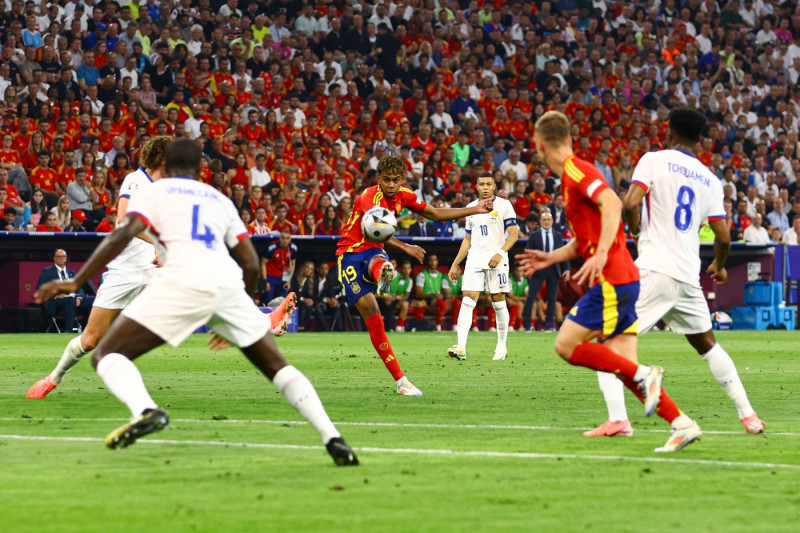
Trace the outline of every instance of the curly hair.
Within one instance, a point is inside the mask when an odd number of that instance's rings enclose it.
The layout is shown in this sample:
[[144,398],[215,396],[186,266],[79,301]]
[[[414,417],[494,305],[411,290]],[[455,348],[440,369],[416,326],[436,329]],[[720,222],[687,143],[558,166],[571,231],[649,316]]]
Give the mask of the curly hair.
[[405,176],[406,169],[402,158],[398,156],[384,156],[378,163],[377,170],[380,175],[400,175]]
[[164,155],[167,147],[174,139],[169,136],[164,135],[152,137],[144,146],[141,151],[139,159],[141,166],[148,169],[158,169],[165,163]]

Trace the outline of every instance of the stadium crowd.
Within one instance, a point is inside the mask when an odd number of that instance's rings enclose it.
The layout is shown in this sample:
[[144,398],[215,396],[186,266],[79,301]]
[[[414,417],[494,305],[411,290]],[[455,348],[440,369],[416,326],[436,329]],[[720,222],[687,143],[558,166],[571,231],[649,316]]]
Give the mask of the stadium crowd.
[[[800,5],[776,0],[635,0],[624,2],[589,0],[526,1],[440,0],[363,1],[249,0],[46,1],[0,0],[0,123],[0,195],[4,229],[20,231],[108,231],[115,223],[115,203],[122,178],[137,166],[142,142],[159,133],[193,139],[204,149],[202,179],[230,197],[253,234],[338,235],[349,216],[354,196],[375,182],[377,162],[385,155],[400,155],[406,161],[408,184],[420,198],[437,206],[463,206],[475,199],[474,184],[479,172],[493,173],[499,194],[513,202],[523,233],[535,230],[540,212],[552,212],[556,228],[569,237],[558,178],[547,169],[533,145],[533,123],[546,111],[556,109],[570,116],[576,156],[596,164],[615,191],[624,196],[636,163],[645,152],[663,148],[668,110],[683,104],[702,110],[709,122],[697,157],[723,181],[730,228],[734,241],[800,243],[800,158]],[[401,234],[462,237],[463,222],[432,224],[409,213],[399,213]]]

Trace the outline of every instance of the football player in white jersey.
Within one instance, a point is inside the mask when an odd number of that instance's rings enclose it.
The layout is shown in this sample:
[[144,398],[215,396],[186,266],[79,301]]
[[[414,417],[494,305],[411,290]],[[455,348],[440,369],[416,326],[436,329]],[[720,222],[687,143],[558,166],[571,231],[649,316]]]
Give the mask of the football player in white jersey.
[[[136,297],[150,278],[152,271],[160,261],[157,250],[153,245],[152,237],[143,233],[135,239],[109,264],[91,311],[85,330],[69,342],[57,365],[48,376],[34,384],[27,393],[28,399],[43,399],[61,383],[67,371],[80,361],[83,356],[94,349],[122,309]],[[123,180],[117,205],[117,220],[124,220],[131,196],[138,192],[144,190],[161,177],[165,149],[173,138],[166,136],[158,136],[151,139],[143,146],[140,157],[141,166],[136,170],[128,174]]]
[[[141,291],[150,279],[156,267],[161,265],[157,249],[148,233],[139,234],[115,259],[109,263],[91,310],[85,330],[69,342],[57,365],[48,376],[35,383],[29,390],[26,397],[30,399],[43,399],[62,382],[67,371],[77,364],[84,356],[95,348],[101,338],[105,335],[113,321],[120,313]],[[141,167],[125,176],[122,184],[117,205],[117,220],[124,220],[131,197],[144,190],[161,177],[165,149],[174,138],[167,136],[156,136],[149,140],[142,149],[140,156]],[[275,311],[271,319],[276,328],[273,332],[281,335],[294,309],[294,293],[291,293]],[[213,341],[209,344],[214,349],[225,348],[224,344]]]
[[507,354],[506,340],[510,321],[505,296],[511,290],[508,253],[518,239],[519,230],[514,209],[511,203],[506,199],[494,196],[496,187],[495,181],[490,174],[483,174],[478,177],[476,186],[478,198],[466,207],[476,205],[480,200],[494,197],[494,206],[492,212],[466,217],[466,235],[452,264],[448,276],[454,283],[458,277],[458,267],[466,256],[467,260],[463,275],[462,290],[463,297],[456,324],[457,344],[448,350],[448,356],[461,360],[466,359],[466,345],[474,311],[481,292],[485,291],[489,293],[496,315],[497,343],[493,360],[504,360]]
[[42,285],[34,297],[38,301],[46,300],[72,287],[78,287],[120,253],[137,235],[146,230],[155,235],[166,256],[162,270],[116,319],[95,350],[91,360],[108,389],[131,410],[132,420],[109,434],[104,442],[111,448],[126,447],[141,437],[165,428],[169,422],[169,415],[152,400],[133,360],[166,342],[176,347],[201,325],[206,324],[222,339],[237,346],[317,431],[337,466],[356,465],[358,460],[329,418],[313,386],[301,372],[287,363],[275,344],[269,318],[258,309],[250,296],[257,288],[260,270],[259,259],[247,230],[229,199],[211,187],[198,181],[201,150],[195,142],[180,138],[167,146],[164,156],[164,175],[173,177],[161,179],[136,195],[129,204],[127,221],[107,236],[72,280]]
[[[712,374],[735,405],[740,419],[748,433],[762,433],[765,425],[752,408],[733,361],[729,355],[717,342],[713,333],[708,307],[700,285],[699,228],[706,218],[715,235],[715,258],[706,270],[718,285],[727,282],[725,263],[730,250],[730,234],[723,205],[723,193],[720,180],[695,157],[695,147],[706,124],[705,116],[694,108],[675,108],[670,114],[667,141],[669,149],[645,154],[636,166],[624,205],[631,233],[638,241],[639,254],[636,263],[640,271],[641,287],[636,306],[641,334],[647,331],[663,318],[672,331],[685,335],[691,345],[709,365]],[[609,419],[599,427],[587,432],[584,436],[631,436],[633,431],[626,413],[622,383],[612,374],[598,373],[598,379],[608,407]],[[644,205],[641,215],[639,208],[643,201]]]

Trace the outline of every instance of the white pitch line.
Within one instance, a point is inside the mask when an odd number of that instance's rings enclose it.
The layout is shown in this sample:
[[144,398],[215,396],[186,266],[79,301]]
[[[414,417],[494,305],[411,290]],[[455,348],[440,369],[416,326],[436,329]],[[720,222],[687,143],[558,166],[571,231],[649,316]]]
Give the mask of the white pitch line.
[[[593,428],[585,427],[566,427],[519,425],[471,424],[404,423],[392,422],[358,422],[334,421],[334,424],[340,426],[413,428],[424,429],[485,429],[538,431],[566,431],[570,432],[583,431]],[[304,425],[309,423],[301,420],[228,419],[217,420],[209,419],[182,419],[172,418],[172,422],[189,423],[226,423],[231,424]],[[0,417],[0,422],[38,421],[59,422],[123,422],[127,419],[117,418],[78,418],[36,417],[26,418]],[[730,435],[739,436],[744,435],[744,431],[725,431],[703,430],[704,435]],[[800,433],[786,432],[766,432],[764,436],[778,436],[796,438],[800,437]],[[637,432],[666,433],[667,429],[634,428]]]
[[[365,447],[354,447],[354,450],[360,453],[431,455],[454,457],[480,457],[506,459],[568,459],[593,461],[652,462],[718,467],[751,468],[800,470],[800,465],[779,463],[747,462],[659,457],[641,457],[618,455],[605,455],[557,454],[526,452],[507,452],[434,449]],[[325,449],[321,446],[305,445],[238,442],[156,439],[143,439],[136,442],[144,444],[182,445],[264,449],[306,450],[312,451]],[[27,441],[92,442],[102,442],[104,439],[93,437],[70,437],[36,436],[5,434],[0,434],[0,439]]]

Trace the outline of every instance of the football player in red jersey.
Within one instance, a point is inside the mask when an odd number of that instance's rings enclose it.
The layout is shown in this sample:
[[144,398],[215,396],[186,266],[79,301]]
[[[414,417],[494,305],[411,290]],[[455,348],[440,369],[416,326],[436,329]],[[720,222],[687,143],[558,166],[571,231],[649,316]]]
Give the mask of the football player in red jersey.
[[[398,214],[405,207],[434,221],[451,220],[472,215],[491,212],[493,205],[492,198],[483,200],[472,208],[435,208],[418,199],[413,191],[401,185],[405,178],[405,167],[402,158],[395,156],[385,156],[378,162],[378,184],[368,188],[355,199],[352,213],[345,227],[336,252],[338,259],[338,278],[345,290],[349,305],[356,307],[365,321],[374,347],[395,380],[397,392],[402,395],[421,396],[422,392],[410,382],[401,369],[384,329],[384,323],[377,301],[375,293],[381,296],[389,293],[391,282],[395,275],[395,269],[383,248],[385,244],[371,242],[364,237],[361,226],[362,216],[371,208],[379,206]],[[425,252],[423,248],[392,238],[387,244],[422,262]]]
[[638,319],[635,308],[639,290],[639,273],[628,251],[621,223],[622,203],[595,166],[577,158],[573,155],[569,120],[564,114],[552,111],[546,113],[537,121],[534,140],[544,163],[562,179],[562,190],[568,222],[575,238],[563,247],[548,253],[530,249],[516,257],[522,260],[523,273],[528,276],[539,269],[583,255],[586,261],[574,276],[579,285],[588,279],[591,288],[573,307],[558,333],[555,343],[555,351],[571,364],[613,373],[644,403],[647,417],[655,412],[671,424],[672,430],[669,441],[656,452],[678,451],[702,435],[698,424],[681,412],[662,388],[663,368],[655,366],[639,365],[637,361]]

